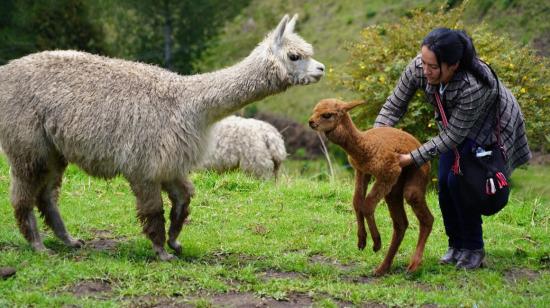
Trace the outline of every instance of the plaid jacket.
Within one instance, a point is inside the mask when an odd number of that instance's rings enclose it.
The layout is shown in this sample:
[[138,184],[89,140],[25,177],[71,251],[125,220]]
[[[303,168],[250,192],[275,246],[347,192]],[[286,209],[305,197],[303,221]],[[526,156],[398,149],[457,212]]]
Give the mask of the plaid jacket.
[[[434,95],[435,91],[439,91],[439,86],[433,86],[428,83],[423,73],[420,54],[410,63],[402,74],[398,84],[393,93],[387,99],[375,121],[375,127],[382,126],[394,126],[406,112],[409,102],[418,89],[422,89],[425,93],[427,102],[433,105],[440,133],[429,140],[410,154],[418,167],[442,153],[447,152],[463,142],[466,137],[473,140],[479,145],[487,145],[496,143],[496,136],[494,130],[496,121],[495,100],[497,93],[496,81],[487,66],[483,65],[491,79],[492,86],[489,87],[478,81],[471,73],[457,70],[441,98],[449,123],[447,128],[443,128]],[[527,162],[531,157],[525,132],[524,119],[517,101],[511,93],[500,81],[500,101],[499,106],[501,129],[501,140],[504,146],[508,159],[508,175],[518,166]]]

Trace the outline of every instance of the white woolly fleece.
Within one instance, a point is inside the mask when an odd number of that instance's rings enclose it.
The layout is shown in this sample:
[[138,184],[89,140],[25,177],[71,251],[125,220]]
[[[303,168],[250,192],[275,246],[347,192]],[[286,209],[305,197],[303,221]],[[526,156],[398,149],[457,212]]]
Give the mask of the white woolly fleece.
[[210,131],[208,145],[207,153],[204,160],[201,165],[201,168],[214,170],[220,172],[239,168],[244,171],[257,177],[266,179],[272,176],[277,177],[278,168],[287,155],[283,138],[277,129],[269,123],[254,119],[248,119],[236,116],[230,116],[215,124]]

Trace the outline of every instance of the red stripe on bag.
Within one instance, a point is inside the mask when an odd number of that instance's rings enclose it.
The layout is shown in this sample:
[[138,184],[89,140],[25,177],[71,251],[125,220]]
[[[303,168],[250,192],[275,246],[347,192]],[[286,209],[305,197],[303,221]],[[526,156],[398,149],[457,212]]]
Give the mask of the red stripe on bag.
[[[458,151],[455,146],[453,149],[455,156],[455,160],[451,169],[452,169],[453,173],[456,175],[462,174],[460,167],[460,155]],[[439,95],[436,91],[434,94],[438,106],[439,112],[442,118],[443,125],[446,129],[448,126],[448,121],[445,114]]]

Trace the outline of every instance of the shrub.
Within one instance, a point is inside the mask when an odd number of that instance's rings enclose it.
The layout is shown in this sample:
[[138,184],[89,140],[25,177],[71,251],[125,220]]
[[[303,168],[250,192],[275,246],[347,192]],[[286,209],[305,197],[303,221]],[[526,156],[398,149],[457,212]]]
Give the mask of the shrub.
[[[417,10],[412,12],[409,17],[402,18],[398,23],[369,26],[363,30],[359,41],[348,44],[349,60],[342,71],[329,70],[329,78],[349,89],[356,92],[369,102],[368,106],[355,114],[356,121],[363,128],[370,127],[386,99],[392,92],[407,64],[419,53],[421,41],[434,27],[445,27],[466,30],[473,40],[480,58],[491,65],[501,80],[512,92],[520,104],[526,119],[527,133],[530,145],[533,150],[550,150],[550,105],[548,99],[550,91],[550,72],[548,59],[538,56],[528,47],[521,47],[506,36],[499,36],[489,31],[485,24],[474,25],[469,29],[464,28],[463,19],[465,4],[445,12],[445,7],[434,13]],[[433,108],[426,102],[422,92],[418,91],[410,103],[407,113],[400,122],[398,126],[410,132],[422,140],[426,140],[438,133],[433,117]]]

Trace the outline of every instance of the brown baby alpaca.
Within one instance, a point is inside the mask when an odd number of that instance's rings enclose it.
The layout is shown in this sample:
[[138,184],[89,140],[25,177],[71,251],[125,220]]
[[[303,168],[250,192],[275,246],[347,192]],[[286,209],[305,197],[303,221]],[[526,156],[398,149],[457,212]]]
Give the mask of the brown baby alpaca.
[[[406,230],[408,223],[404,207],[404,199],[410,204],[419,221],[420,231],[416,250],[407,269],[410,273],[418,269],[421,262],[426,241],[432,229],[433,217],[428,208],[425,197],[426,189],[429,180],[430,168],[429,164],[425,164],[419,168],[415,166],[409,166],[402,169],[399,165],[399,154],[408,153],[422,145],[411,135],[401,130],[390,127],[384,127],[374,128],[363,132],[358,130],[353,123],[348,113],[351,109],[364,103],[360,101],[349,103],[334,99],[324,99],[317,104],[309,121],[310,128],[325,134],[329,140],[339,145],[347,152],[349,161],[355,170],[355,191],[353,199],[353,204],[356,215],[358,227],[358,248],[362,250],[366,245],[366,231],[364,222],[366,218],[373,242],[373,250],[378,251],[381,246],[381,239],[374,218],[374,211],[379,201],[384,198],[388,206],[393,223],[393,235],[390,247],[382,263],[375,269],[374,274],[378,276],[385,274],[389,269]],[[371,191],[365,196],[371,176],[376,178]]]

